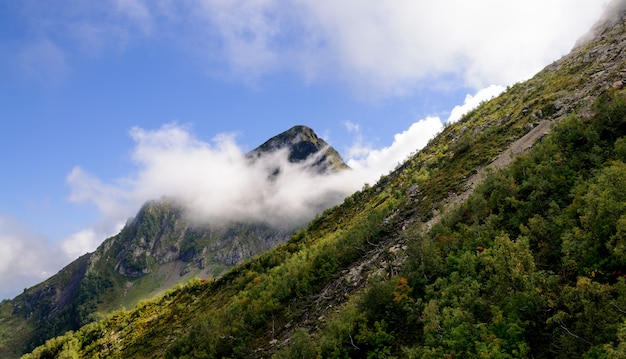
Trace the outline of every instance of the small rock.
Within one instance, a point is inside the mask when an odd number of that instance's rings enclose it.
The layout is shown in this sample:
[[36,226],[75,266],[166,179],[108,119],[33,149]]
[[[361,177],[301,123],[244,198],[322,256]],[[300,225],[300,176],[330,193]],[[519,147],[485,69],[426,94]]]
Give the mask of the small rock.
[[620,90],[623,89],[624,85],[622,81],[620,80],[613,82],[613,88]]
[[562,101],[556,101],[553,106],[556,111],[557,109],[557,111],[561,109],[564,105]]
[[525,132],[529,132],[534,128],[533,124],[529,123],[524,126],[524,128]]

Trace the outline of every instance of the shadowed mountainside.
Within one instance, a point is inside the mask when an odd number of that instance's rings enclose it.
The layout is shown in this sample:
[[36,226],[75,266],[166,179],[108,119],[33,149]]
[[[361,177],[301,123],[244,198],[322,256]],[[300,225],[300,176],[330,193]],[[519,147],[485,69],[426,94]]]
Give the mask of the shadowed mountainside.
[[[192,278],[213,278],[246,259],[266,251],[287,240],[297,227],[287,223],[277,226],[259,222],[234,221],[216,224],[187,219],[186,209],[174,197],[148,201],[117,235],[107,239],[92,253],[86,254],[43,283],[28,289],[11,301],[2,301],[0,316],[0,357],[14,357],[43,343],[50,338],[78,328],[101,317],[106,313],[121,308],[132,308],[139,300],[150,298]],[[266,157],[281,158],[277,151],[285,151],[285,163],[311,163],[306,169],[320,174],[327,174],[347,168],[338,153],[306,126],[296,126],[270,140],[248,154],[249,159],[261,160]],[[269,170],[268,175],[279,176]],[[325,208],[334,203],[327,203]]]

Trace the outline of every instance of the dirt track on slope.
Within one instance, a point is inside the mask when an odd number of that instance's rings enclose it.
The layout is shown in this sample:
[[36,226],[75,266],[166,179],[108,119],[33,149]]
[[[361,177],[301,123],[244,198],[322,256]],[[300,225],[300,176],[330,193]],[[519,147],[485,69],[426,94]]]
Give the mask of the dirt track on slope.
[[[464,191],[460,193],[454,193],[444,200],[443,212],[447,212],[466,200],[473,192],[478,184],[482,182],[485,174],[488,169],[498,170],[507,166],[520,155],[530,150],[536,141],[546,135],[550,130],[551,121],[546,120],[542,121],[530,131],[522,137],[514,142],[486,167],[481,169],[466,180],[464,184]],[[428,231],[436,223],[441,219],[441,210],[427,222],[423,228],[424,231]]]
[[[307,298],[310,302],[309,309],[304,311],[301,318],[296,323],[289,323],[279,338],[274,338],[264,347],[256,348],[259,353],[263,352],[270,353],[271,347],[278,344],[286,345],[296,328],[302,327],[323,325],[330,314],[350,296],[364,286],[373,270],[378,273],[385,273],[390,276],[395,275],[406,258],[405,238],[399,234],[383,238],[378,244],[372,244],[368,251],[348,268],[344,269],[338,277],[328,282],[318,295]],[[488,168],[499,169],[508,165],[518,156],[528,151],[538,139],[545,135],[550,129],[551,120],[541,122],[525,135],[513,143],[487,166],[468,178],[464,184],[464,191],[457,194],[452,194],[444,200],[443,211],[448,211],[465,201],[484,178],[485,173]],[[441,213],[436,213],[420,230],[426,231],[441,219]],[[315,312],[315,316],[310,315]]]

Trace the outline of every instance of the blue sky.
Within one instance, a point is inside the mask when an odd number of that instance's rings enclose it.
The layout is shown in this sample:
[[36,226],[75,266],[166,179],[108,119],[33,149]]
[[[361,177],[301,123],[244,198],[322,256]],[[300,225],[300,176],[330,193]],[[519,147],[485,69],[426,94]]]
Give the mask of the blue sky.
[[[455,120],[463,110],[509,85],[527,78],[566,53],[602,14],[606,0],[532,0],[513,4],[496,0],[466,1],[301,1],[263,0],[239,1],[49,0],[0,1],[0,163],[3,175],[0,191],[0,298],[9,298],[56,272],[77,256],[93,249],[108,236],[113,235],[145,200],[178,192],[193,197],[206,183],[186,182],[191,177],[213,177],[239,167],[224,168],[237,156],[296,124],[308,125],[335,147],[360,175],[331,185],[348,192],[375,180],[420,147],[439,130],[442,122]],[[211,188],[233,190],[216,179]],[[245,172],[231,172],[234,177],[252,176]]]

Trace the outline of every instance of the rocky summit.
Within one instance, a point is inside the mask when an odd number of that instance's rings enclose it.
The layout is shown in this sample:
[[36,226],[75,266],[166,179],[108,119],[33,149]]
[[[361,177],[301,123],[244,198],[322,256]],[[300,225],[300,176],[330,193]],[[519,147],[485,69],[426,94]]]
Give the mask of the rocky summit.
[[[309,169],[321,174],[334,172],[348,168],[338,152],[322,139],[310,128],[306,126],[298,125],[270,139],[248,154],[248,158],[257,159],[281,151],[286,151],[288,161],[292,163],[307,163]],[[279,168],[274,168],[274,175],[281,171]]]

